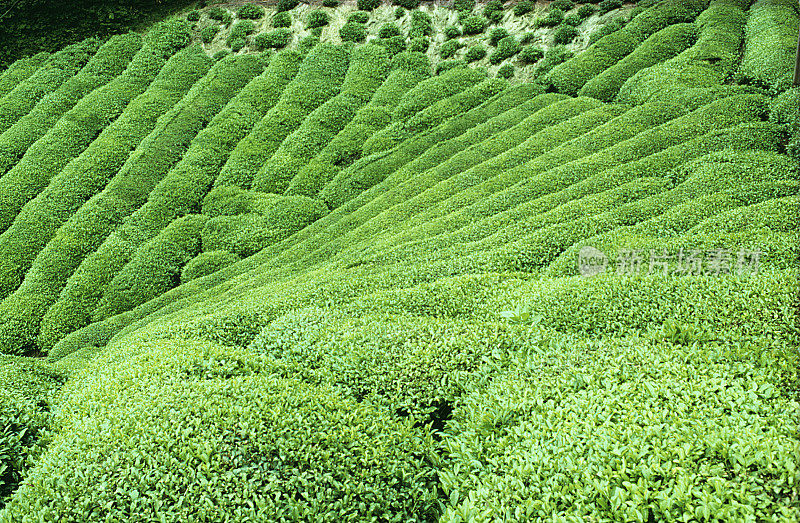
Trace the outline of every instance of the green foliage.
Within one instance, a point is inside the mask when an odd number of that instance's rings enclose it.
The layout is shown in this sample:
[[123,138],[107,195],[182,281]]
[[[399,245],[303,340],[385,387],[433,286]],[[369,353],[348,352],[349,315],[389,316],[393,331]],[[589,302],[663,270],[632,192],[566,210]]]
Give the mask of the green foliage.
[[541,79],[557,91],[572,95],[576,94],[585,83],[629,54],[648,37],[671,24],[691,21],[695,15],[685,1],[684,3],[659,4],[639,15],[622,29],[600,39],[586,50],[570,60],[556,67]]
[[330,19],[329,15],[325,11],[317,9],[310,11],[307,17],[306,23],[306,27],[310,29],[322,27],[328,25]]
[[400,19],[404,17],[406,13],[405,9],[401,7],[397,7],[394,12],[395,19]]
[[430,45],[430,41],[425,37],[417,37],[415,38],[411,38],[408,44],[408,50],[414,52],[418,52],[423,53],[427,52]]
[[580,6],[577,11],[577,16],[582,20],[587,18],[593,15],[598,9],[593,5],[588,3]]
[[538,39],[538,37],[535,32],[525,32],[520,38],[520,44],[522,45],[526,45],[531,43]]
[[395,0],[396,4],[408,10],[413,10],[418,8],[421,2],[420,0]]
[[408,34],[410,38],[415,38],[427,36],[431,36],[433,32],[432,18],[426,13],[419,10],[411,11],[411,20],[409,32]]
[[285,11],[276,13],[272,19],[272,26],[275,28],[289,28],[292,24],[292,18],[290,13]]
[[372,134],[387,126],[391,120],[391,113],[404,94],[423,79],[430,76],[430,63],[423,54],[412,52],[404,52],[393,57],[391,72],[381,86],[377,88],[369,102],[357,112],[353,119],[331,140],[319,154],[305,165],[301,166],[299,172],[290,185],[292,192],[313,197],[342,169],[351,164],[361,156],[363,144]]
[[456,26],[447,26],[444,31],[445,39],[454,39],[460,37],[462,34],[460,29]]
[[214,273],[241,260],[241,258],[235,254],[227,251],[210,251],[208,252],[200,253],[186,264],[181,271],[180,280],[182,284]]
[[35,72],[0,100],[0,135],[25,115],[46,95],[57,89],[72,77],[85,65],[98,49],[100,43],[95,39],[89,39],[73,45],[53,55]]
[[571,0],[554,0],[550,5],[550,9],[558,9],[564,12],[571,10],[575,7],[575,3]]
[[256,4],[245,4],[238,8],[237,17],[241,19],[257,20],[263,17],[265,13],[264,8]]
[[[38,344],[47,349],[67,333],[88,323],[103,286],[100,281],[111,281],[121,266],[135,254],[136,242],[143,243],[155,236],[172,220],[196,208],[230,150],[256,122],[260,112],[275,102],[276,91],[289,80],[267,75],[247,89],[241,90],[264,66],[257,56],[230,57],[217,63],[166,116],[137,148],[134,161],[127,161],[105,188],[84,205],[62,226],[49,258],[40,259],[48,271],[60,271],[57,278],[49,272],[48,285],[57,287],[55,302],[42,322],[42,331]],[[118,228],[128,216],[127,231],[136,231],[136,237],[121,238],[110,234]],[[218,120],[206,125],[239,90],[241,98],[235,100]],[[280,72],[286,55],[280,53],[271,62]],[[241,122],[238,132],[221,131],[234,122]],[[114,260],[114,266],[105,264],[107,260]]]
[[589,44],[591,45],[595,43],[599,40],[623,28],[626,22],[622,17],[618,17],[603,25],[591,33],[589,37]]
[[261,201],[256,212],[233,215],[222,215],[209,219],[202,233],[202,245],[204,251],[226,250],[244,258],[252,255],[269,245],[287,237],[327,214],[327,206],[320,201],[303,196],[294,195],[276,197]]
[[758,0],[750,9],[747,24],[744,54],[737,75],[737,80],[741,83],[753,85],[780,93],[791,86],[793,66],[795,61],[798,33],[797,28],[800,24],[800,10],[796,2],[788,0]]
[[455,68],[464,66],[467,64],[463,60],[453,59],[443,60],[438,63],[436,67],[435,74],[440,75]]
[[535,4],[530,0],[522,0],[515,5],[513,11],[516,17],[522,16],[530,12],[535,8]]
[[516,39],[512,36],[508,36],[499,41],[496,49],[489,57],[489,62],[496,65],[518,53],[520,49],[520,46]]
[[535,63],[543,58],[545,53],[540,47],[531,45],[526,45],[520,49],[518,58],[522,63],[527,64]]
[[475,7],[477,1],[473,0],[454,0],[453,9],[459,13],[459,14],[464,13],[471,13]]
[[215,186],[238,186],[249,190],[254,176],[289,134],[293,132],[312,111],[340,91],[348,63],[348,56],[344,50],[328,44],[320,44],[310,51],[303,60],[300,70],[288,85],[282,84],[283,91],[280,99],[275,105],[236,146],[215,181]]
[[464,56],[464,60],[468,63],[483,59],[487,54],[486,48],[480,45],[474,45],[468,49]]
[[719,90],[721,86],[734,74],[738,60],[747,16],[734,0],[714,0],[706,11],[696,18],[699,32],[696,44],[672,59],[639,72],[625,82],[620,90],[618,97],[623,103],[637,104],[651,99],[662,98],[680,99],[687,104],[696,104],[695,100],[701,100],[710,96],[720,96],[714,93],[733,92],[729,89]]
[[575,27],[579,26],[583,20],[578,14],[574,13],[573,14],[567,15],[564,20],[563,24],[568,26]]
[[390,56],[394,56],[406,50],[407,48],[406,37],[399,35],[388,38],[380,38],[372,40],[371,42],[384,47]]
[[489,0],[484,8],[483,12],[483,16],[492,24],[497,24],[501,22],[503,17],[503,4],[501,0]]
[[289,28],[279,28],[267,33],[261,33],[254,38],[254,45],[260,50],[264,50],[272,48],[276,49],[286,47],[291,41],[293,33]]
[[6,69],[0,73],[0,99],[8,93],[18,85],[26,80],[40,68],[45,63],[49,56],[47,52],[42,52],[30,57],[17,60]]
[[180,277],[183,266],[200,252],[200,234],[210,217],[203,215],[188,215],[174,221],[156,236],[142,245],[131,259],[120,271],[107,286],[97,307],[97,314],[104,316],[112,316],[117,313],[129,310],[159,295],[180,284]]
[[385,79],[389,72],[390,64],[390,56],[382,46],[367,44],[354,50],[338,94],[313,111],[292,134],[288,136],[271,157],[261,168],[254,178],[253,187],[263,192],[282,193],[288,189],[288,195],[299,189],[292,186],[292,180],[298,175],[300,168],[323,149],[354,117],[359,109],[368,102],[372,95]]
[[349,21],[339,29],[339,34],[342,41],[363,42],[366,38],[367,32],[365,24]]
[[187,20],[191,22],[196,22],[200,20],[201,19],[201,15],[200,11],[194,10],[190,11],[187,15]]
[[375,9],[380,5],[381,1],[379,0],[358,0],[357,5],[358,9],[362,11],[371,11]]
[[580,95],[594,97],[603,101],[611,101],[615,98],[625,81],[641,70],[658,64],[672,58],[691,46],[696,41],[697,35],[696,27],[692,24],[673,24],[651,36],[646,40],[630,54],[586,83],[579,92]]
[[449,40],[443,43],[440,47],[440,55],[442,59],[447,59],[452,58],[461,47],[463,47],[463,43],[457,39]]
[[347,21],[352,22],[365,24],[369,21],[370,15],[367,11],[355,11],[349,15]]
[[323,0],[323,5],[324,7],[335,8],[339,7],[340,3],[340,0]]
[[463,31],[464,35],[472,35],[479,34],[483,33],[488,24],[487,19],[477,15],[470,15],[465,17],[462,22]]
[[276,7],[278,13],[290,11],[299,5],[299,0],[278,0]]
[[534,23],[535,27],[553,27],[557,26],[562,23],[565,17],[565,14],[563,10],[555,8],[551,8],[546,17],[536,19]]
[[379,38],[390,38],[394,36],[399,36],[402,34],[399,27],[393,23],[387,23],[380,27],[379,34]]
[[565,24],[560,25],[554,33],[553,41],[555,45],[562,44],[568,44],[572,42],[574,38],[578,36],[579,32],[575,27]]
[[214,20],[222,21],[224,16],[227,12],[226,10],[220,7],[215,6],[208,10],[208,17]]
[[489,43],[493,46],[497,46],[500,40],[511,35],[505,28],[498,27],[492,29],[489,33]]
[[622,7],[623,3],[622,0],[601,0],[598,4],[599,11],[601,15]]
[[221,29],[221,27],[217,25],[212,25],[206,27],[201,30],[200,35],[202,41],[207,44],[210,44]]
[[232,24],[233,20],[233,16],[231,13],[226,11],[223,16],[221,22],[223,26],[228,27]]
[[96,52],[82,69],[52,92],[48,94],[25,115],[19,119],[0,136],[0,177],[15,165],[30,147],[50,130],[62,116],[75,106],[85,96],[93,90],[104,86],[115,77],[123,72],[130,63],[132,58],[142,45],[142,39],[137,35],[130,34],[113,37]]
[[515,67],[511,64],[505,64],[499,68],[497,72],[497,77],[501,78],[505,78],[509,79],[513,77],[515,73]]

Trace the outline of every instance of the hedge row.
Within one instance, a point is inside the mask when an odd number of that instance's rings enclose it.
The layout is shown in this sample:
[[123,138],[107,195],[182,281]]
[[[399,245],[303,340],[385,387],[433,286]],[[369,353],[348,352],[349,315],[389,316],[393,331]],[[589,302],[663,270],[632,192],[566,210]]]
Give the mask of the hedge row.
[[[571,246],[546,269],[549,274],[573,274],[576,267],[569,267],[568,256],[576,256],[579,248],[589,242],[597,248],[613,256],[621,247],[619,240],[638,236],[647,242],[649,238],[657,239],[660,244],[673,243],[690,237],[692,248],[700,248],[704,242],[699,236],[689,236],[694,232],[707,227],[702,222],[714,222],[716,230],[703,232],[719,235],[728,234],[739,226],[717,221],[714,217],[721,217],[736,208],[744,209],[749,206],[796,193],[797,165],[783,155],[768,151],[746,151],[729,149],[714,152],[685,163],[675,169],[680,182],[675,188],[658,197],[646,199],[594,217],[582,224],[585,233],[580,241],[562,241]],[[748,220],[752,231],[785,226],[787,212],[778,212],[770,216],[751,215]],[[775,263],[774,252],[764,252],[762,264]],[[767,249],[767,245],[739,245],[735,248],[749,247]]]
[[[430,148],[462,134],[471,128],[505,111],[511,106],[523,103],[519,98],[520,93],[531,94],[542,91],[537,85],[522,90],[504,91],[494,98],[463,114],[444,122],[427,133],[410,138],[391,150],[362,158],[349,167],[338,173],[325,187],[320,193],[320,197],[333,209],[358,196],[358,194],[378,184],[393,172],[422,154]],[[509,106],[507,100],[513,100]],[[508,93],[508,97],[503,96]]]
[[[262,192],[283,193],[298,173],[300,168],[323,149],[353,118],[358,110],[367,103],[378,87],[382,84],[389,72],[390,66],[390,57],[383,47],[368,43],[353,50],[346,73],[339,92],[308,115],[297,129],[285,139],[254,177],[253,188]],[[296,184],[288,192],[297,194],[304,193],[310,189]]]
[[81,153],[124,108],[132,99],[143,91],[156,75],[166,59],[189,42],[189,30],[185,23],[172,22],[159,25],[148,37],[151,43],[141,50],[139,59],[130,63],[130,71],[85,97],[56,123],[45,135],[34,143],[16,165],[0,179],[0,231],[5,230],[26,202],[36,196],[67,163]]
[[96,52],[100,45],[97,39],[91,38],[70,46],[50,56],[43,66],[34,72],[31,76],[24,80],[0,100],[0,133],[4,132],[32,109],[45,96],[51,93],[73,76],[85,65]]
[[0,100],[20,84],[26,80],[40,68],[45,64],[51,55],[46,52],[40,52],[35,55],[17,60],[0,74]]
[[745,11],[749,2],[745,0],[712,0],[711,5],[695,20],[699,30],[698,40],[694,45],[674,58],[665,62],[640,71],[627,80],[619,90],[618,100],[624,103],[638,104],[657,99],[684,100],[688,106],[697,96],[697,89],[709,88],[722,85],[733,74],[738,63],[746,19]]
[[186,263],[199,254],[201,247],[201,232],[210,218],[201,214],[191,214],[176,219],[151,239],[141,245],[129,262],[124,266],[108,285],[98,305],[98,311],[122,311],[129,310],[179,285],[181,270]]
[[311,112],[338,93],[346,72],[349,56],[345,49],[328,44],[322,44],[316,46],[305,56],[298,73],[283,91],[281,97],[274,107],[266,114],[246,137],[238,144],[221,170],[215,182],[215,186],[237,186],[250,189],[254,176],[275,151],[287,136],[293,132]]
[[404,220],[428,209],[437,202],[462,190],[466,187],[515,167],[604,123],[625,110],[619,107],[605,107],[598,101],[588,98],[571,98],[546,105],[515,125],[459,152],[443,162],[408,179],[408,185],[412,185],[418,194],[407,194],[401,203],[382,213],[371,227],[384,231],[386,238],[389,221],[393,222],[392,227],[401,228]]
[[[507,87],[507,82],[502,79],[486,79],[478,83],[467,86],[463,86],[459,92],[441,100],[405,119],[396,121],[375,135],[375,140],[371,145],[374,150],[380,144],[381,150],[390,149],[412,136],[426,132],[447,119],[476,107],[488,99],[499,93]],[[369,141],[364,148],[370,146]]]
[[430,76],[430,62],[423,53],[407,52],[395,56],[393,60],[393,68],[384,82],[375,92],[368,104],[361,108],[343,130],[337,134],[323,150],[301,168],[290,186],[291,191],[295,187],[302,188],[301,194],[313,197],[340,171],[361,157],[364,142],[373,134],[391,123],[391,114],[403,95],[424,79]]
[[394,124],[376,133],[365,142],[363,148],[363,155],[366,156],[389,149],[397,145],[397,140],[392,137],[391,131],[394,125],[398,125],[437,102],[444,99],[455,95],[476,84],[487,77],[485,72],[465,67],[458,67],[438,76],[434,76],[419,83],[404,95],[393,112],[392,119]]
[[[676,118],[683,112],[680,108],[664,103],[656,103],[625,111],[623,106],[600,106],[593,112],[576,116],[554,128],[546,129],[532,139],[528,147],[536,147],[536,140],[544,140],[552,150],[540,149],[541,154],[510,170],[499,169],[500,165],[486,173],[467,173],[432,188],[420,197],[435,204],[423,209],[407,222],[400,238],[416,237],[424,230],[434,228],[442,231],[453,230],[465,225],[466,214],[475,208],[488,209],[476,214],[476,218],[495,213],[492,198],[500,199],[504,189],[529,177],[534,178],[544,172],[563,170],[581,158],[602,152],[653,127]],[[560,103],[567,106],[575,101],[569,100]]]
[[185,265],[182,270],[180,276],[180,283],[184,284],[195,279],[201,278],[218,271],[241,260],[241,258],[235,254],[227,251],[210,251],[199,254]]
[[[605,170],[643,158],[711,131],[761,119],[766,105],[765,97],[754,95],[742,95],[715,102],[683,116],[662,123],[645,118],[629,123],[629,127],[638,127],[637,132],[627,135],[621,134],[615,144],[589,155],[584,155],[554,168],[545,166],[538,160],[515,170],[501,175],[492,183],[483,184],[470,191],[469,200],[462,200],[456,208],[461,226],[482,217],[490,216],[575,185]],[[454,219],[445,227],[454,231],[458,223]]]
[[587,82],[579,91],[580,96],[590,96],[608,102],[613,100],[626,80],[641,70],[658,64],[672,58],[686,49],[696,41],[697,33],[694,24],[674,24],[652,35],[630,54]]
[[738,81],[779,92],[791,87],[792,73],[796,55],[796,47],[800,22],[800,9],[797,2],[790,0],[759,0],[750,8],[745,32],[746,36],[744,53],[737,76]]
[[278,242],[327,214],[327,208],[324,203],[304,196],[280,196],[261,203],[255,212],[233,215],[223,215],[212,218],[202,232],[202,243],[204,251],[226,250],[244,258],[252,255],[269,245]]
[[603,38],[575,57],[557,66],[542,78],[543,82],[559,92],[574,95],[590,80],[631,53],[645,40],[652,35],[670,25],[682,22],[690,22],[695,18],[696,14],[687,1],[662,3],[645,11],[637,16],[623,28]]
[[[49,184],[38,196],[26,203],[11,225],[0,237],[0,297],[5,298],[19,286],[32,263],[35,267],[25,276],[26,288],[50,287],[59,289],[76,265],[71,260],[93,245],[85,233],[78,239],[58,229],[89,199],[103,189],[108,180],[112,179],[142,140],[155,128],[158,118],[171,109],[208,70],[211,62],[199,48],[193,47],[178,53],[165,64],[157,76],[142,94],[129,103],[121,115],[100,134],[85,151],[66,165],[62,171],[51,179]],[[101,97],[89,96],[93,108],[105,109],[127,95],[127,91],[138,88],[128,75],[122,75],[116,85],[109,85]],[[135,57],[132,69],[140,62],[150,62],[153,56],[145,49],[142,54],[147,58]],[[89,221],[81,221],[81,230],[93,229]]]
[[93,90],[104,85],[123,72],[142,45],[141,36],[131,33],[123,36],[114,36],[97,51],[82,69],[52,92],[48,94],[27,114],[18,120],[0,136],[0,176],[6,173],[35,141],[46,133],[62,115],[71,109],[85,96]]
[[[263,68],[262,60],[255,56],[231,57],[217,63],[170,112],[159,120],[157,126],[137,148],[119,172],[102,191],[86,203],[64,226],[56,240],[60,240],[61,246],[71,243],[72,247],[68,253],[63,252],[65,271],[57,281],[63,286],[65,277],[70,277],[44,321],[39,344],[48,348],[68,332],[87,323],[106,285],[134,253],[137,246],[157,234],[160,229],[153,231],[144,229],[138,219],[156,203],[161,203],[162,182],[167,174],[183,156],[198,133],[247,82]],[[177,198],[190,192],[184,187],[174,189],[168,198]],[[130,217],[118,234],[106,238],[136,210],[135,219]],[[215,155],[225,153],[209,148],[207,153]],[[103,255],[117,249],[111,260]],[[254,111],[250,105],[244,105],[247,111]],[[175,215],[165,215],[164,219],[170,220]],[[125,234],[125,241],[115,241]],[[216,127],[209,124],[211,134]],[[77,246],[74,238],[81,238]],[[95,249],[99,250],[86,258]]]
[[[414,248],[440,252],[447,248],[471,242],[470,247],[485,249],[502,246],[513,241],[529,230],[530,223],[538,221],[540,216],[560,206],[568,206],[573,202],[601,192],[610,190],[640,178],[662,176],[681,164],[708,153],[727,148],[777,150],[781,139],[781,129],[775,125],[760,122],[739,124],[733,127],[714,131],[667,148],[652,155],[601,171],[573,185],[553,193],[539,197],[479,220],[465,221],[461,215],[469,215],[469,210],[456,212],[452,218],[439,220],[425,231],[427,235],[441,232],[440,236],[416,245]],[[409,238],[422,238],[419,234]]]

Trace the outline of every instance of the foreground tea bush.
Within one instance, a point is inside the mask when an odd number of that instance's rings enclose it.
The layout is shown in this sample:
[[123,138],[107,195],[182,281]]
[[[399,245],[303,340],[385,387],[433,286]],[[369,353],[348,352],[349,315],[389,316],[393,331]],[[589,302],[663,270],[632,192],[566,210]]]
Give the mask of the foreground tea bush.
[[0,99],[10,92],[18,85],[26,80],[33,74],[46,62],[50,55],[44,51],[30,57],[19,59],[12,64],[0,74]]
[[[397,420],[393,415],[367,403],[359,403],[330,386],[312,387],[296,380],[271,378],[264,373],[265,359],[208,344],[173,344],[171,348],[150,346],[125,351],[124,362],[113,363],[114,372],[100,383],[66,392],[73,399],[59,417],[58,424],[67,429],[33,471],[4,513],[11,519],[34,513],[59,513],[64,520],[83,520],[101,517],[123,518],[130,521],[173,520],[194,517],[218,521],[232,516],[245,519],[312,518],[321,521],[396,519],[425,522],[435,518],[436,492],[431,439],[412,427],[413,421]],[[115,475],[114,486],[98,484],[91,479],[102,470]],[[79,502],[65,502],[64,489],[84,492]],[[179,491],[197,501],[183,506],[172,498]],[[146,454],[148,466],[159,474],[144,473],[137,463]],[[116,420],[100,431],[93,422],[110,417]],[[146,428],[134,439],[125,436],[136,427]],[[91,418],[79,420],[91,411]]]

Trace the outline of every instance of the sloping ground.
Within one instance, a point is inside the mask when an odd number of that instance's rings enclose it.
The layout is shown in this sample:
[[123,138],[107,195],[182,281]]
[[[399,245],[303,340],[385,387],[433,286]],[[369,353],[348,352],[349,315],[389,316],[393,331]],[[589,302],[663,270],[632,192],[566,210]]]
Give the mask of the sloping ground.
[[[59,68],[60,89],[20,110],[9,131],[30,124],[38,132],[0,178],[0,205],[9,218],[0,242],[0,496],[0,521],[54,520],[199,521],[741,521],[796,521],[800,516],[797,271],[799,88],[788,89],[792,58],[785,48],[800,24],[800,9],[789,0],[659,2],[534,82],[513,85],[478,68],[457,67],[433,76],[431,60],[420,52],[391,53],[382,45],[322,44],[266,54],[234,54],[212,63],[179,21],[160,24],[141,41],[122,37],[68,62],[73,80]],[[77,52],[26,60],[5,72],[36,93],[47,65]],[[89,73],[104,59],[115,65],[107,77]]]

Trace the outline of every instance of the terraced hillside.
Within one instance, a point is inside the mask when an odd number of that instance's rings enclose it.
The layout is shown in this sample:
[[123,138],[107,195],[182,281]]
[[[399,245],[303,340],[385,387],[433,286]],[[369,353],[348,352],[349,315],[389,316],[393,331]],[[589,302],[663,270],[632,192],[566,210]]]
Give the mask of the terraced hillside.
[[276,6],[217,4],[157,24],[146,34],[86,40],[56,53],[25,57],[0,75],[0,521],[797,521],[800,517],[800,335],[797,264],[800,167],[800,87],[792,85],[800,6],[795,0],[673,0],[640,2],[475,4],[458,0],[451,7],[402,2],[408,11],[364,0],[355,5],[310,7],[283,0]]

